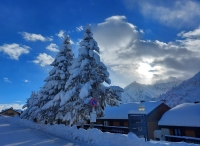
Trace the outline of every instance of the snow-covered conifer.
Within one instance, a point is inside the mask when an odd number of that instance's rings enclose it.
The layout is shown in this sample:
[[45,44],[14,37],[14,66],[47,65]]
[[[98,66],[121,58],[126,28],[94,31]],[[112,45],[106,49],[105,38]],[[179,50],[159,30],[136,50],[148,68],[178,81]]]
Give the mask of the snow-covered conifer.
[[[54,61],[50,65],[54,67],[53,68],[49,73],[49,75],[45,80],[46,83],[44,85],[39,91],[37,94],[33,93],[29,99],[27,99],[27,104],[24,106],[28,108],[27,109],[22,115],[21,117],[26,119],[35,118],[39,121],[43,121],[47,120],[52,123],[54,122],[56,118],[62,118],[62,114],[58,111],[60,104],[61,98],[62,98],[64,94],[65,84],[68,79],[70,75],[69,70],[69,66],[71,66],[73,60],[74,54],[73,54],[69,36],[67,35],[66,35],[63,41],[63,43],[60,49],[60,50],[56,56]],[[32,100],[35,99],[36,95],[37,96],[37,107]]]
[[39,102],[38,97],[38,93],[34,92],[33,91],[31,95],[29,99],[28,97],[26,104],[22,107],[23,109],[26,108],[20,116],[21,118],[25,119],[34,120],[35,116],[36,117],[35,113],[36,114],[35,112],[38,108],[38,104]]
[[60,49],[60,50],[51,65],[53,68],[49,73],[49,78],[48,76],[45,80],[46,83],[40,92],[40,97],[43,102],[41,106],[41,109],[44,116],[51,122],[53,122],[59,112],[58,110],[60,105],[60,101],[64,94],[65,84],[68,79],[70,74],[69,71],[69,67],[71,66],[74,55],[72,51],[72,49],[69,36],[67,35],[66,35],[63,41],[63,43]]
[[87,25],[84,32],[83,39],[80,43],[79,53],[78,57],[74,60],[72,65],[70,68],[70,77],[67,81],[65,87],[66,92],[63,98],[61,98],[60,106],[60,110],[65,111],[65,115],[62,120],[67,122],[71,125],[75,123],[81,122],[89,119],[90,112],[92,111],[92,107],[88,104],[91,98],[97,98],[98,103],[95,109],[97,113],[97,117],[102,117],[104,112],[104,108],[107,104],[115,106],[119,104],[120,98],[120,93],[123,90],[119,87],[106,87],[102,84],[105,82],[109,84],[111,83],[107,69],[107,67],[100,61],[99,50],[97,43],[93,38],[93,34],[92,34],[90,25]]

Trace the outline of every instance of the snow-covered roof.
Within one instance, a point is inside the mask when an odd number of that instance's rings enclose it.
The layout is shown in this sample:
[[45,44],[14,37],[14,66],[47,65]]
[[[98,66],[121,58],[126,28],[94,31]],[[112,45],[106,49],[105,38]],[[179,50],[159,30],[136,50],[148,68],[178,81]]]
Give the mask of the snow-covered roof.
[[[101,118],[98,119],[128,119],[128,114],[148,114],[152,111],[162,103],[161,101],[152,102],[154,101],[151,102],[142,102],[144,103],[138,102],[128,103],[124,104],[120,104],[119,107],[115,106],[111,107],[112,106],[107,106],[105,109],[105,116]],[[138,107],[145,107],[145,111],[140,111],[139,112]]]
[[16,112],[21,113],[23,111],[19,109],[14,109],[11,107],[12,108],[8,108],[1,111],[0,113],[3,113],[9,110],[12,110]]
[[185,104],[181,104],[171,109],[164,114],[160,120],[158,124],[158,125],[167,126],[183,126],[196,127],[200,127],[200,103],[183,103]]

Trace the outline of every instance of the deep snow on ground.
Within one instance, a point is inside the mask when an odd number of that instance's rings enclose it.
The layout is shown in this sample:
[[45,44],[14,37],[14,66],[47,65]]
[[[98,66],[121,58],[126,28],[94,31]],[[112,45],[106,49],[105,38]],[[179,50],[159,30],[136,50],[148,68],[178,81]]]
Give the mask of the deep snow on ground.
[[22,146],[33,145],[39,145],[46,146],[44,145],[53,146],[85,146],[89,145],[100,146],[153,146],[195,146],[195,144],[188,144],[183,142],[177,143],[162,142],[154,141],[146,142],[142,139],[138,138],[135,134],[131,133],[127,135],[121,134],[115,134],[106,132],[104,133],[97,129],[91,129],[87,130],[81,129],[77,129],[75,126],[71,127],[63,125],[49,125],[37,124],[27,120],[23,120],[18,117],[13,118],[0,116],[0,146],[14,146],[18,145]]
[[26,125],[22,126],[12,122],[11,118],[0,118],[0,146],[27,146],[31,145],[36,146],[85,146],[90,145],[85,142],[81,142],[77,141],[71,139],[71,140],[58,137],[57,136],[46,133],[38,129],[35,129],[25,126]]

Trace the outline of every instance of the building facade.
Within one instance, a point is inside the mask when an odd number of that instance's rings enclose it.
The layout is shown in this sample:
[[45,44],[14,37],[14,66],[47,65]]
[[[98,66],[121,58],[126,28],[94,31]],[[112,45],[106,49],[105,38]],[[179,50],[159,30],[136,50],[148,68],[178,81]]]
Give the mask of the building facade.
[[166,140],[175,142],[184,141],[189,141],[197,143],[200,143],[200,103],[185,103],[177,106],[166,112],[162,117],[158,124],[161,128],[162,138],[161,140]]
[[98,126],[100,126],[105,129],[110,129],[106,131],[114,132],[125,133],[132,132],[139,136],[139,137],[143,137],[147,140],[153,139],[154,137],[154,133],[153,135],[154,130],[158,129],[158,122],[162,116],[166,111],[170,109],[166,104],[160,101],[156,102],[136,102],[124,104],[120,104],[119,107],[111,107],[109,106],[105,108],[105,116],[101,118],[98,118],[95,124]]

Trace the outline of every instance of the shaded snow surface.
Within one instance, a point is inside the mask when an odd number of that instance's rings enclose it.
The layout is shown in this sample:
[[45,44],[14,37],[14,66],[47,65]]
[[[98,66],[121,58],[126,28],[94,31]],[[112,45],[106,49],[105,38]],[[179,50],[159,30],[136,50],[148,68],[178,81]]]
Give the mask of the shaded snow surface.
[[166,126],[179,126],[196,127],[200,127],[200,112],[199,114],[200,108],[200,103],[194,104],[196,103],[186,103],[178,105],[177,106],[171,109],[165,113],[164,114],[158,124],[161,125]]
[[195,144],[189,144],[182,142],[178,143],[160,142],[154,141],[146,142],[142,139],[138,138],[135,134],[131,133],[127,135],[121,134],[114,134],[106,132],[104,133],[99,130],[95,129],[83,130],[85,129],[78,129],[75,127],[70,127],[62,125],[47,125],[37,124],[30,121],[20,119],[19,117],[9,118],[11,117],[6,117],[0,116],[0,146],[7,145],[13,146],[16,145],[25,146],[29,145],[48,146],[58,146],[62,145],[71,146],[85,146],[89,145],[98,146],[120,146],[124,145],[129,146],[195,146]]
[[[104,109],[105,116],[99,119],[128,119],[128,114],[148,114],[161,104],[163,103],[160,101],[151,101],[149,102],[142,102],[144,103],[137,102],[121,104],[118,106],[106,106],[105,111]],[[145,110],[144,111],[140,111],[139,112],[138,107],[141,106],[145,108]]]

